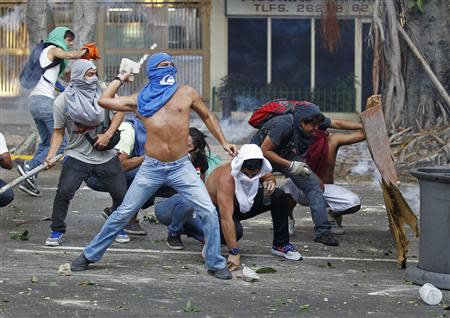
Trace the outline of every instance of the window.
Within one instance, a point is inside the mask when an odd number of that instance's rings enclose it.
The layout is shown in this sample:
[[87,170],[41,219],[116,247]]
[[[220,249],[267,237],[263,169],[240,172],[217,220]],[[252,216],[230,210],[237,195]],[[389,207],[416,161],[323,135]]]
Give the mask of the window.
[[230,79],[234,78],[244,85],[251,87],[262,87],[266,85],[267,79],[267,19],[228,19],[228,73]]
[[272,86],[277,87],[300,88],[305,88],[309,89],[310,85],[311,59],[311,52],[310,48],[311,38],[311,24],[310,20],[300,19],[272,19]]

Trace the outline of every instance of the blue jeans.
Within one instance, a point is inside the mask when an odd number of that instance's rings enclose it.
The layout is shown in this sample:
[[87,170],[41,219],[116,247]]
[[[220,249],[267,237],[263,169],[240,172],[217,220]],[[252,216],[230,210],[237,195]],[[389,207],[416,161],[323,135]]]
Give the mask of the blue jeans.
[[[30,96],[31,105],[30,106],[30,111],[37,128],[41,141],[31,160],[26,162],[27,170],[30,170],[38,166],[43,163],[48,153],[50,143],[54,128],[53,109],[53,105],[54,99],[44,96],[35,95],[37,96]],[[66,143],[66,138],[63,142],[58,151],[57,154],[63,154]]]
[[203,231],[206,237],[206,249],[205,262],[208,269],[213,270],[223,269],[226,265],[226,259],[220,255],[220,235],[218,218],[217,213],[204,184],[198,176],[187,155],[180,159],[172,162],[162,162],[153,158],[146,156],[122,203],[117,210],[113,212],[107,220],[98,234],[84,249],[84,254],[87,259],[93,262],[98,261],[112,243],[119,232],[136,213],[147,200],[162,186],[169,186],[179,193],[182,197],[188,201],[200,216],[203,224]]
[[191,204],[179,194],[177,194],[155,205],[155,214],[158,220],[163,224],[168,226],[168,235],[176,235],[185,234],[199,241],[204,241],[204,237],[202,229],[202,222],[199,216],[193,217],[194,210]]
[[[309,203],[311,214],[315,227],[315,237],[317,238],[330,232],[331,226],[328,220],[327,206],[328,206],[325,199],[320,185],[320,181],[317,175],[312,172],[310,176],[298,176],[292,175],[287,167],[272,164],[273,170],[280,172],[286,177],[291,179],[296,186],[304,193]],[[292,160],[301,161],[299,157],[292,154],[287,156],[286,160]]]
[[[14,194],[12,189],[9,189],[4,193],[0,195],[0,207],[4,207],[6,206],[14,200]],[[0,188],[1,188],[7,184],[4,180],[0,179]]]

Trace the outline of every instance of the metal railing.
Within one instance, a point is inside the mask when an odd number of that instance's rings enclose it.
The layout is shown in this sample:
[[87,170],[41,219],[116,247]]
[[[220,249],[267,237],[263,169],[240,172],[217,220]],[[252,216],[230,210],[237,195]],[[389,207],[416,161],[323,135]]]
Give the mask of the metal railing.
[[213,86],[212,110],[219,111],[218,101],[221,100],[224,112],[237,111],[251,111],[268,101],[280,98],[285,98],[295,100],[307,100],[319,106],[322,112],[355,112],[355,100],[356,92],[354,87],[344,89],[340,88],[316,88],[313,92],[308,88],[303,89],[293,88],[276,87],[262,88],[233,88],[227,91],[224,97],[219,97],[217,88]]

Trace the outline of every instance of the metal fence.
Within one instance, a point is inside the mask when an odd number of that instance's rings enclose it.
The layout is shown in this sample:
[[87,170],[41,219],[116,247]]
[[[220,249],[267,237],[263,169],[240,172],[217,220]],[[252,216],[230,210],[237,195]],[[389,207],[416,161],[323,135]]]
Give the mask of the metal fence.
[[[173,55],[178,69],[177,79],[179,83],[191,85],[201,93],[208,93],[209,47],[205,46],[204,42],[206,11],[201,8],[209,2],[203,0],[195,1],[131,1],[97,0],[96,42],[103,58],[96,63],[101,78],[108,81],[115,77],[118,72],[121,58],[126,57],[133,60],[138,61],[144,56],[159,51],[164,51]],[[0,96],[16,96],[20,95],[19,75],[29,55],[27,30],[26,25],[26,1],[14,4],[10,3],[0,4],[0,69]],[[56,26],[62,25],[71,26],[74,15],[72,1],[68,0],[52,0],[50,4]],[[147,82],[144,63],[140,73],[132,84],[124,87],[120,93],[124,94],[135,92]]]
[[259,88],[233,88],[227,91],[223,96],[219,96],[217,88],[213,87],[212,109],[215,111],[219,110],[218,102],[221,101],[224,112],[230,111],[252,111],[257,107],[268,101],[280,98],[285,98],[295,100],[307,100],[312,102],[320,107],[321,111],[328,112],[355,112],[355,96],[356,92],[353,87],[344,89],[330,88],[316,89],[312,91],[308,88],[303,89],[285,88],[281,87]]

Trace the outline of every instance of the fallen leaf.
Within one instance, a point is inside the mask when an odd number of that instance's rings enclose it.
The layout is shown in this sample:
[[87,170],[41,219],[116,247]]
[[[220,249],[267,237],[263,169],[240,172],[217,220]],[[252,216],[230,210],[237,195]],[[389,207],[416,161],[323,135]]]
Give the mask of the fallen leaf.
[[13,234],[10,238],[13,240],[24,241],[28,240],[28,234],[29,234],[28,230],[21,230],[23,231]]
[[257,269],[254,271],[258,274],[274,273],[277,272],[274,268],[270,267],[262,267]]
[[303,312],[309,310],[309,306],[311,305],[307,304],[302,304],[304,305],[300,305],[299,308],[299,312]]
[[31,279],[32,284],[33,283],[36,283],[40,280],[35,276],[34,275]]
[[192,305],[192,303],[190,299],[186,304],[184,308],[183,309],[184,312],[199,312],[202,310],[199,307]]

